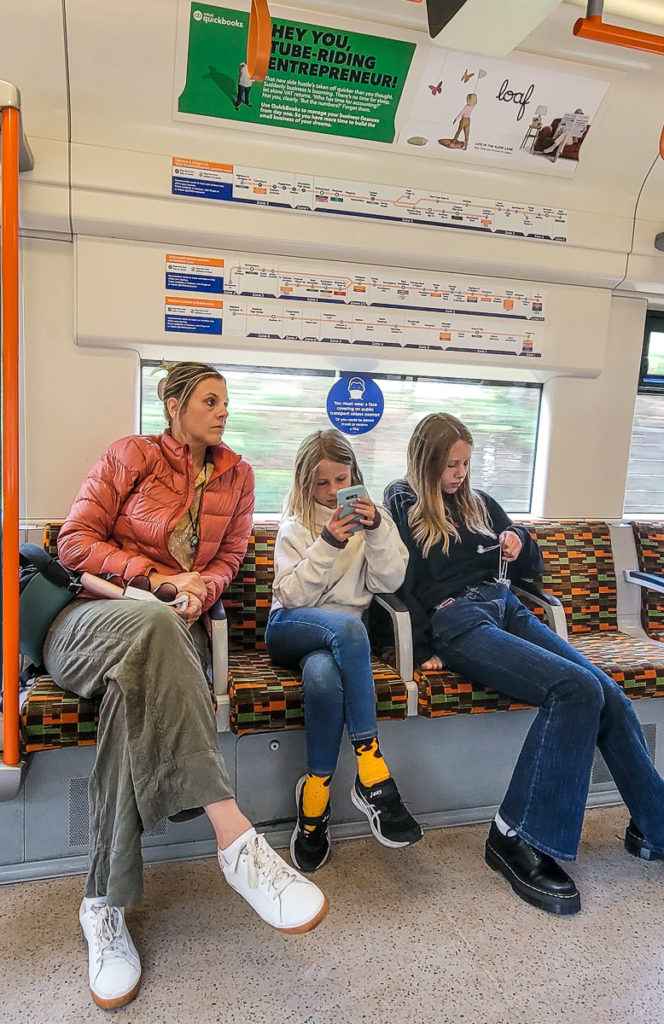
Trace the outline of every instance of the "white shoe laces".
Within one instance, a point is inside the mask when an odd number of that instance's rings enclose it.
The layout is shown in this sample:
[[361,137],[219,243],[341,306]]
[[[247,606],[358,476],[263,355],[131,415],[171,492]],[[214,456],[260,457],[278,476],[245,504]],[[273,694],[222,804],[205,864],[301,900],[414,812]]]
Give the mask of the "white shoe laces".
[[95,947],[95,956],[98,963],[104,960],[119,959],[126,960],[128,951],[124,933],[124,922],[120,909],[104,904],[94,904],[91,909],[95,916],[94,925],[94,932],[96,940]]
[[256,835],[243,846],[238,857],[246,854],[248,867],[247,880],[250,888],[257,888],[262,880],[268,889],[273,891],[273,899],[279,898],[291,883],[298,880],[299,876],[279,855],[275,853],[263,837]]

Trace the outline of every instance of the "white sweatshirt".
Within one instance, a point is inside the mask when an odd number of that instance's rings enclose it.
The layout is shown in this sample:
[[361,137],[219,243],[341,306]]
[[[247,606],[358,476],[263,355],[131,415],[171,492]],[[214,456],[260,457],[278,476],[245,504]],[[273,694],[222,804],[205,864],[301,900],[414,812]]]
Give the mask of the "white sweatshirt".
[[[360,530],[353,534],[344,548],[334,547],[319,535],[315,540],[301,522],[290,515],[282,520],[275,543],[275,574],[273,589],[272,611],[279,608],[320,607],[360,618],[370,603],[374,593],[395,591],[403,582],[409,555],[388,512],[378,505],[382,520],[375,530]],[[316,526],[320,530],[329,520],[333,510],[316,503]]]

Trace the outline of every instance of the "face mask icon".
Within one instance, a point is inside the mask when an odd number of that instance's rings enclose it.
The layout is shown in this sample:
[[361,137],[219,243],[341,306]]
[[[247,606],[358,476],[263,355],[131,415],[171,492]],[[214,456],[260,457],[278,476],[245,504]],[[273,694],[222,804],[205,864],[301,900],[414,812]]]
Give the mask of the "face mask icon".
[[354,377],[349,380],[348,387],[349,397],[352,399],[362,399],[365,389],[365,383],[363,379],[359,377]]

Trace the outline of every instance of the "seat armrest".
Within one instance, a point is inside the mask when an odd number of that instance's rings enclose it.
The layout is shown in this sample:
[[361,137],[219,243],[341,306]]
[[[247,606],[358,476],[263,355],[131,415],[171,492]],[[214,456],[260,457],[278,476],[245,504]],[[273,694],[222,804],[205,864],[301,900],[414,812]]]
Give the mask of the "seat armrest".
[[212,672],[214,692],[219,695],[227,694],[228,688],[228,629],[225,610],[221,599],[218,599],[208,610],[211,627]]
[[410,615],[404,602],[394,594],[374,594],[374,600],[387,611],[393,626],[395,642],[396,670],[402,680],[409,681],[413,679],[413,660],[412,633]]
[[626,582],[664,594],[664,577],[655,574],[643,572],[638,570],[624,570],[623,575]]
[[518,585],[512,584],[512,589],[516,596],[525,599],[525,603],[538,604],[544,608],[547,624],[555,633],[564,639],[568,639],[567,623],[564,609],[559,599],[552,594],[531,581],[522,580]]

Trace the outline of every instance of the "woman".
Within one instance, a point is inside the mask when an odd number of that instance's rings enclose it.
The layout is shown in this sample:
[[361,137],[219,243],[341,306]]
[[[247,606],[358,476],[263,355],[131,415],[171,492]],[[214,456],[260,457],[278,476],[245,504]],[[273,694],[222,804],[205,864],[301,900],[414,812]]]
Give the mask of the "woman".
[[287,668],[302,667],[308,771],[299,781],[296,789],[297,823],[291,839],[291,857],[300,871],[315,872],[329,857],[330,786],[337,762],[345,723],[357,757],[357,777],[351,791],[352,802],[367,816],[374,836],[385,846],[399,849],[420,840],[423,831],[405,807],[379,747],[369,639],[361,618],[376,592],[395,590],[403,581],[408,554],[391,519],[364,494],[351,504],[356,515],[343,515],[337,496],[344,489],[363,482],[352,446],[339,431],[332,429],[313,433],[303,440],[296,455],[293,485],[275,544],[275,572],[272,607],[266,630],[266,643],[271,659]]
[[595,747],[599,747],[632,817],[624,840],[627,851],[645,859],[664,858],[664,783],[655,770],[631,702],[613,681],[531,614],[510,591],[507,568],[513,577],[537,575],[541,565],[539,550],[526,529],[514,525],[498,503],[484,493],[472,490],[468,480],[473,438],[462,423],[449,414],[431,414],[418,424],[409,443],[407,478],[389,485],[385,498],[411,555],[403,593],[411,615],[415,656],[424,670],[440,670],[443,665],[540,709],[525,740],[506,795],[492,825],[486,845],[486,863],[503,874],[519,897],[548,912],[566,916],[580,910],[580,896],[572,879],[555,861],[576,859]]
[[235,576],[247,547],[254,501],[252,467],[221,441],[229,411],[225,379],[211,365],[189,362],[174,365],[159,386],[169,427],[162,435],[127,437],[111,445],[86,477],[57,541],[60,560],[71,569],[130,579],[147,576],[152,592],[168,582],[186,602],[186,608],[162,603],[79,599],[71,604],[55,619],[44,644],[44,663],[57,684],[84,697],[101,696],[96,760],[90,780],[90,867],[79,917],[89,950],[90,987],[94,1000],[105,1009],[126,1004],[136,995],[140,984],[140,962],[124,921],[124,907],[142,899],[141,834],[166,817],[187,817],[204,807],[216,835],[220,868],[228,881],[269,924],[282,931],[305,931],[315,926],[327,913],[327,901],[319,889],[288,866],[255,831],[236,805],[218,745],[215,719],[205,672],[208,655],[205,614]]

